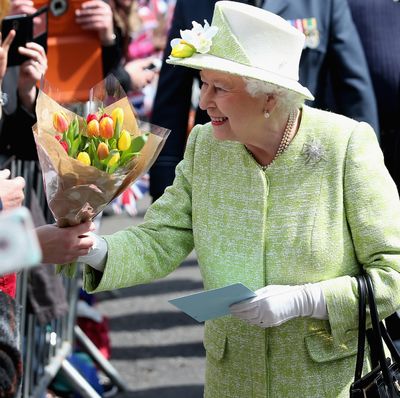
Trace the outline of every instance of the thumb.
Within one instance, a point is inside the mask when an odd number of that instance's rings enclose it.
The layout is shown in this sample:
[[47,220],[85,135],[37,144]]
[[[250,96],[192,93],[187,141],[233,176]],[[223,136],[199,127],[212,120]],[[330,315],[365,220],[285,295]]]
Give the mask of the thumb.
[[93,230],[92,224],[94,224],[90,221],[88,221],[83,223],[82,223],[75,226],[77,232],[80,236],[86,234],[90,231]]
[[10,177],[11,173],[9,169],[2,169],[4,170],[0,170],[0,179],[8,179]]

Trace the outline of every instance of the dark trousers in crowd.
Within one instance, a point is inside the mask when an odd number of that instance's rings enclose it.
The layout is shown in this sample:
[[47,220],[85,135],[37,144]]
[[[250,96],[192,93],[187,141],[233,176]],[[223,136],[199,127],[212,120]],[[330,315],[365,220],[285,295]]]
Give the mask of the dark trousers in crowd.
[[[400,129],[396,129],[383,129],[381,132],[381,145],[384,155],[386,167],[387,167],[400,193]],[[400,342],[400,318],[397,312],[385,319],[388,331],[392,339]]]

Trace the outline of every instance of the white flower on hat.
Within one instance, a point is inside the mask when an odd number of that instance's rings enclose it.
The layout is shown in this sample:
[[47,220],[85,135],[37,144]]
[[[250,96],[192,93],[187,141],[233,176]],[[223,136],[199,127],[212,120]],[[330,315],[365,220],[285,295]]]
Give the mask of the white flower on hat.
[[189,30],[180,31],[181,38],[172,39],[170,44],[172,48],[171,55],[172,58],[184,58],[191,57],[195,52],[203,54],[207,53],[210,49],[212,44],[212,39],[218,31],[218,27],[210,26],[208,22],[204,19],[204,26],[194,21],[192,22],[193,28]]

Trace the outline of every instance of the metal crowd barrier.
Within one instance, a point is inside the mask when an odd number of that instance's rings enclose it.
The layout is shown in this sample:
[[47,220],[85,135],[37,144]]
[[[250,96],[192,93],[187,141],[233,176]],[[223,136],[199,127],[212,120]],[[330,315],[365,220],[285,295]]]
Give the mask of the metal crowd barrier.
[[[111,381],[121,391],[126,390],[126,384],[115,369],[79,327],[76,323],[76,313],[78,294],[78,276],[72,279],[62,278],[69,310],[64,315],[52,320],[47,325],[42,325],[35,314],[28,310],[29,306],[28,299],[28,282],[30,270],[19,272],[18,276],[16,301],[20,306],[20,345],[23,361],[23,381],[17,398],[41,398],[45,396],[48,387],[56,375],[60,372],[73,390],[78,393],[84,398],[100,398],[100,396],[88,382],[71,364],[68,359],[74,348],[75,339],[84,350]],[[29,208],[32,200],[32,192],[34,191],[47,222],[50,223],[54,222],[51,213],[47,207],[40,168],[38,162],[14,160],[10,167],[12,177],[21,176],[26,179],[25,198],[25,206]]]

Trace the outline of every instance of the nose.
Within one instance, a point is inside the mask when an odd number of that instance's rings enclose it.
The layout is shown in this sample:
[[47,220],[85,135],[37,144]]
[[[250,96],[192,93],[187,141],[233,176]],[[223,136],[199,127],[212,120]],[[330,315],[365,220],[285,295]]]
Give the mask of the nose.
[[203,84],[201,88],[200,94],[199,105],[200,109],[205,110],[206,110],[210,107],[213,102],[213,90],[210,86]]

